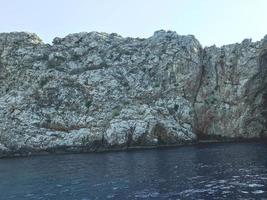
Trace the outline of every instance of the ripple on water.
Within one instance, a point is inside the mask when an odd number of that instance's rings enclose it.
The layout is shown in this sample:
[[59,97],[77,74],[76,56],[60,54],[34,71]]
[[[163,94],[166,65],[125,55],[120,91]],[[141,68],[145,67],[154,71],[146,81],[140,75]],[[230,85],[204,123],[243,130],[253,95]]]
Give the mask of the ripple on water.
[[263,194],[265,192],[262,190],[256,190],[251,193],[255,194]]
[[210,188],[206,189],[191,189],[185,190],[179,193],[182,195],[188,196],[196,193],[207,193],[212,194],[216,191]]
[[143,198],[141,199],[153,198],[158,197],[160,193],[158,192],[154,192],[146,190],[143,191],[137,192],[136,192],[134,196],[136,197],[134,198]]
[[108,194],[106,198],[108,199],[111,199],[115,197],[115,195],[114,194],[110,194],[109,195]]
[[248,187],[264,187],[264,185],[260,184],[252,183],[254,184],[248,184]]
[[70,155],[39,157],[35,157],[24,159],[14,159],[0,160],[0,199],[7,200],[29,200],[62,199],[66,200],[109,199],[121,200],[152,199],[258,199],[266,198],[267,172],[267,145],[251,144],[220,144],[205,148],[193,147],[183,147],[175,149],[156,150],[94,154]]

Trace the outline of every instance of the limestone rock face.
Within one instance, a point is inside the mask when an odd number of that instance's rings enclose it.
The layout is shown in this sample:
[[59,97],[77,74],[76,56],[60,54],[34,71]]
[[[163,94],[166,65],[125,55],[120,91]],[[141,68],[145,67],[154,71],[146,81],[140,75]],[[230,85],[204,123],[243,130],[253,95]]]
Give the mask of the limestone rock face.
[[203,71],[200,88],[194,106],[197,118],[196,127],[197,131],[204,136],[232,138],[259,138],[267,136],[267,120],[266,122],[267,107],[267,38],[254,43],[247,39],[240,44],[233,44],[224,46],[220,48],[213,46],[204,49],[203,62]]
[[203,48],[193,35],[182,36],[170,31],[156,31],[152,37],[146,39],[132,38],[124,38],[116,34],[109,34],[96,32],[71,34],[63,38],[55,38],[52,45],[42,43],[41,39],[34,34],[21,32],[7,33],[0,34],[0,152],[5,155],[19,154],[60,149],[78,149],[82,151],[93,151],[117,148],[127,148],[143,146],[171,145],[195,142],[198,137],[211,136],[230,138],[257,138],[266,136],[267,82],[266,78],[267,74],[267,38],[255,43],[245,39],[241,44],[226,45],[220,48],[214,47]]

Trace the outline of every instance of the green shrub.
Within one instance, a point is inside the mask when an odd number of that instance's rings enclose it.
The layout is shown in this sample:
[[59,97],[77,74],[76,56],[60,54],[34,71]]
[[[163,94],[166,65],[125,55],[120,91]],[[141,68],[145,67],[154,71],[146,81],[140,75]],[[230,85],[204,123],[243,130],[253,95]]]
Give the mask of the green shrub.
[[50,80],[46,77],[42,77],[39,83],[41,87],[45,86],[49,81]]
[[86,101],[85,106],[89,109],[92,104],[92,101],[90,100],[88,101]]
[[112,115],[112,117],[115,117],[120,115],[120,111],[118,110],[113,110]]
[[160,87],[160,83],[155,83],[155,87]]

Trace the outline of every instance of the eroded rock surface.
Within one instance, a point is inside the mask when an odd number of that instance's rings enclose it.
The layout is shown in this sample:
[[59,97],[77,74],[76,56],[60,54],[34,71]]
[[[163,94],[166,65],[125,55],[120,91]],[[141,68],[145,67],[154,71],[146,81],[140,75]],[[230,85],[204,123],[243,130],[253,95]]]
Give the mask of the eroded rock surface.
[[266,105],[267,83],[267,37],[262,40],[254,43],[247,39],[240,44],[233,44],[224,46],[220,48],[212,47],[205,48],[203,63],[204,70],[201,82],[201,86],[195,104],[195,109],[198,121],[196,125],[198,132],[203,136],[230,138],[259,138],[267,136],[266,125],[267,125],[266,116],[267,107]]
[[249,40],[245,40],[240,44],[227,45],[220,48],[214,47],[203,48],[193,35],[181,36],[174,32],[158,31],[151,37],[146,39],[132,38],[124,38],[116,34],[109,34],[96,32],[72,34],[62,38],[55,38],[52,45],[45,44],[34,34],[21,32],[0,34],[0,150],[4,156],[19,153],[38,152],[59,149],[79,149],[79,151],[89,151],[104,150],[114,148],[123,148],[191,143],[195,142],[197,138],[213,136],[227,138],[257,138],[266,136],[267,84],[267,37],[261,41],[253,43]]

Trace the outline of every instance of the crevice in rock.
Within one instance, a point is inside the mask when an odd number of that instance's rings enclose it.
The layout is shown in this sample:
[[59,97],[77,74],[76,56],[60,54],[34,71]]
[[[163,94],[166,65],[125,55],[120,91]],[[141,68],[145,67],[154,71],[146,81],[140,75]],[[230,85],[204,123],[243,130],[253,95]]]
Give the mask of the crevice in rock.
[[3,65],[1,61],[1,51],[0,54],[0,81],[4,79],[5,78],[4,75],[4,69]]
[[217,91],[220,89],[219,78],[220,80],[220,72],[223,73],[225,73],[225,66],[224,68],[225,60],[224,62],[225,57],[225,53],[223,49],[221,49],[221,52],[218,59],[214,65],[215,77],[215,86],[214,90]]
[[82,74],[84,72],[88,71],[101,69],[105,69],[109,67],[107,64],[104,63],[100,65],[92,65],[84,67],[76,68],[69,71],[69,74],[72,75]]
[[197,80],[197,84],[196,88],[197,88],[195,93],[192,105],[193,105],[194,121],[193,126],[193,130],[197,135],[197,136],[201,135],[199,127],[199,121],[196,110],[195,105],[199,93],[202,85],[204,73],[205,71],[205,65],[204,60],[206,57],[206,50],[202,48],[199,54],[200,60],[200,67],[199,76]]
[[127,131],[126,136],[126,146],[127,148],[133,145],[133,137],[136,127],[136,125],[130,126],[130,129]]
[[85,125],[75,125],[67,126],[62,124],[56,123],[40,123],[42,124],[38,124],[37,127],[42,128],[43,128],[53,131],[67,132],[67,133],[74,130],[79,130],[83,128],[87,128],[87,126]]
[[199,65],[200,70],[199,75],[196,86],[197,89],[196,90],[193,101],[193,105],[194,105],[197,99],[197,97],[199,93],[200,89],[202,85],[202,82],[205,68],[204,63],[204,58],[206,57],[206,53],[205,49],[201,49],[200,54],[199,52],[200,60],[200,67]]

